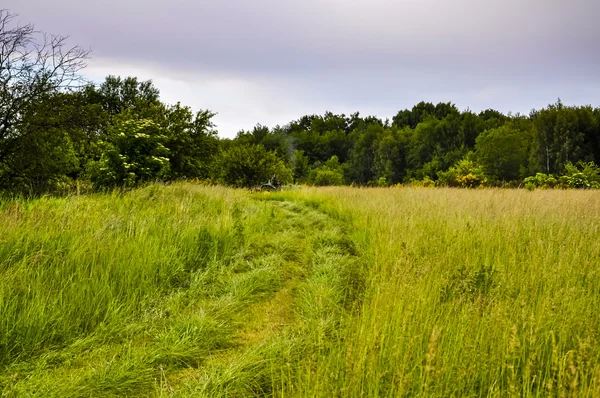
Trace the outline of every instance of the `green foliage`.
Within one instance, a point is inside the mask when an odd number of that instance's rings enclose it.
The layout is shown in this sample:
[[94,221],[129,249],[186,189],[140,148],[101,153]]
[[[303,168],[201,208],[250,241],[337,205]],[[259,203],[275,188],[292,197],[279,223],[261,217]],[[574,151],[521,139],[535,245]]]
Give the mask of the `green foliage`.
[[565,175],[561,179],[561,183],[564,180],[571,188],[600,188],[600,167],[593,162],[579,162],[575,165],[569,162],[565,166]]
[[558,177],[542,173],[538,173],[534,176],[528,177],[524,180],[525,188],[532,190],[537,188],[544,189],[552,188],[573,189],[600,189],[600,169],[594,162],[579,162],[576,166],[568,162],[565,166],[565,174]]
[[250,131],[239,131],[234,141],[239,145],[261,145],[268,151],[273,152],[281,159],[285,161],[289,160],[292,161],[294,155],[294,151],[291,144],[291,140],[287,136],[282,128],[277,126],[271,130],[266,126],[258,124]]
[[438,173],[439,179],[439,184],[443,186],[470,188],[474,188],[482,186],[486,184],[487,178],[481,167],[468,157],[467,158],[460,160],[457,164],[446,171]]
[[77,171],[79,167],[79,162],[72,144],[66,132],[54,129],[42,131],[37,131],[20,138],[18,147],[13,150],[11,154],[0,162],[0,176],[0,190],[34,194],[49,192],[55,192],[70,185],[71,180],[65,175]]
[[524,185],[526,188],[531,190],[537,188],[543,188],[543,189],[555,187],[558,181],[553,175],[549,175],[542,173],[536,173],[536,175],[528,177],[524,179]]
[[537,146],[535,154],[539,169],[547,173],[561,174],[565,171],[564,167],[568,162],[575,163],[581,161],[600,160],[597,137],[600,133],[600,127],[591,107],[565,107],[559,99],[556,104],[549,105],[546,109],[533,113],[533,120],[535,136]]
[[62,112],[64,105],[64,95],[57,94],[47,96],[28,106],[19,130],[19,136],[7,139],[3,143],[10,148],[5,156],[0,158],[0,171],[0,190],[7,190],[35,194],[47,192],[53,192],[69,184],[70,180],[66,176],[76,173],[79,169],[80,165],[77,152],[73,144],[72,138],[75,134],[69,130],[73,126],[69,124],[70,116]]
[[477,161],[480,165],[485,174],[495,179],[505,181],[516,180],[522,177],[522,173],[526,169],[529,156],[529,150],[528,146],[530,141],[527,132],[525,132],[506,125],[501,127],[482,132],[476,139],[475,152]]
[[336,155],[334,155],[326,162],[310,171],[308,182],[316,186],[320,186],[343,185],[344,179],[342,168]]
[[165,146],[169,149],[170,177],[175,179],[188,178],[208,178],[210,171],[210,166],[218,150],[218,140],[211,119],[216,115],[208,110],[198,111],[194,117],[190,108],[182,106],[178,103],[165,109],[165,132],[166,137]]
[[377,141],[383,132],[384,130],[383,126],[374,124],[367,127],[366,131],[364,133],[360,134],[351,152],[350,159],[350,168],[352,175],[354,181],[360,184],[366,184],[373,180],[374,176],[374,167],[377,148]]
[[267,151],[262,145],[240,145],[234,145],[221,153],[214,167],[213,174],[214,179],[223,184],[239,187],[253,187],[267,182],[275,173],[282,184],[288,183],[292,181],[292,171],[272,152]]
[[[27,156],[25,146],[34,144],[39,147],[46,138],[47,130],[56,127],[57,115],[53,112],[47,112],[50,105],[59,93],[73,89],[83,80],[78,71],[84,68],[90,52],[78,46],[69,47],[66,37],[46,33],[38,30],[31,24],[23,24],[8,10],[0,8],[0,164],[0,170],[9,170],[2,175],[10,180],[1,189],[25,188],[35,190],[53,185],[54,180],[62,178],[45,167],[51,164],[59,167],[56,161],[57,153],[43,160],[23,159],[27,166],[16,166],[10,163],[25,155],[29,158],[38,156],[47,149],[32,148],[32,154]],[[66,129],[58,125],[61,137]],[[13,184],[11,173],[19,180]],[[46,174],[48,179],[43,179]]]
[[[6,66],[23,73],[10,73],[8,67],[1,68],[0,107],[5,112],[0,119],[0,191],[33,193],[67,191],[71,187],[93,184],[97,188],[133,186],[145,181],[158,180],[207,179],[234,186],[250,186],[266,182],[272,174],[278,174],[280,180],[319,185],[349,184],[371,186],[388,186],[403,182],[468,187],[491,185],[516,187],[528,176],[527,187],[555,186],[574,188],[591,188],[597,182],[582,170],[575,172],[567,165],[600,160],[600,110],[587,106],[565,106],[559,101],[527,116],[504,114],[491,109],[476,114],[468,110],[461,111],[452,103],[420,102],[410,109],[400,110],[390,121],[354,113],[348,116],[326,112],[322,115],[306,115],[285,125],[271,128],[258,124],[248,131],[241,130],[235,139],[219,139],[213,122],[214,112],[205,109],[196,113],[180,103],[169,105],[160,101],[159,91],[150,80],[142,82],[135,77],[109,76],[97,86],[72,87],[71,83],[81,80],[77,73],[84,65],[89,52],[74,46],[63,64],[49,70],[49,45],[62,50],[65,42],[60,38],[52,43],[42,42],[32,25],[14,26],[13,15],[0,10],[0,29],[9,44],[0,51],[12,53],[4,56]],[[562,176],[554,183],[548,178],[535,176],[538,172]],[[471,151],[473,164],[460,164]],[[24,43],[39,43],[25,52]],[[16,53],[24,55],[20,62],[13,62]],[[337,165],[325,166],[333,158],[337,159]]]
[[411,111],[407,110],[401,111],[393,118],[393,124],[396,126],[401,128],[406,127],[410,127],[411,129],[415,129],[417,125],[431,116],[441,120],[454,113],[458,113],[458,110],[454,104],[450,103],[438,103],[436,106],[431,103],[423,101],[413,107]]
[[311,179],[314,185],[319,186],[343,185],[343,175],[339,172],[333,170],[325,169],[319,169],[315,171],[315,175]]
[[159,90],[153,85],[152,81],[145,81],[141,82],[135,77],[131,77],[123,78],[116,76],[109,75],[96,91],[98,99],[106,112],[113,116],[125,111],[141,112],[146,108],[152,105],[159,105]]
[[407,182],[407,186],[408,185],[412,187],[417,187],[432,188],[436,186],[436,181],[432,180],[429,176],[425,176],[424,178],[420,180],[416,179],[412,179]]
[[475,137],[482,131],[483,125],[477,122],[477,117],[469,112],[462,114],[451,112],[441,120],[432,115],[428,116],[414,128],[414,135],[407,156],[407,179],[415,178],[421,179],[427,176],[434,177],[439,172],[446,170],[460,160],[467,152],[473,148]]
[[377,181],[377,186],[382,187],[384,187],[392,185],[388,180],[386,177],[380,177]]
[[304,151],[300,150],[295,150],[292,155],[291,159],[293,175],[295,182],[303,182],[308,175],[310,169],[309,164],[309,158],[304,153]]
[[377,150],[375,155],[374,166],[375,176],[378,177],[378,185],[380,185],[380,181],[384,180],[386,185],[399,183],[406,175],[406,156],[409,149],[410,143],[412,136],[412,131],[408,129],[399,130],[393,127],[386,130],[377,143]]
[[149,119],[133,120],[118,118],[110,130],[108,136],[108,141],[101,143],[102,153],[100,160],[91,163],[89,167],[91,180],[96,188],[123,187],[132,187],[142,182],[166,179],[170,172],[169,155],[169,150],[165,147],[166,137],[162,128],[156,123]]

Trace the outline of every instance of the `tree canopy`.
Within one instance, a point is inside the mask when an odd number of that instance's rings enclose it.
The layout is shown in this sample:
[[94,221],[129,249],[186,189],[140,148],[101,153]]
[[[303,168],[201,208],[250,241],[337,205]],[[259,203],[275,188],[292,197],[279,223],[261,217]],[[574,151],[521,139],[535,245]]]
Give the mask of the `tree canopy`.
[[[69,46],[65,37],[38,32],[33,26],[16,23],[15,15],[0,9],[0,191],[35,193],[50,192],[87,184],[96,188],[135,186],[146,181],[185,179],[199,179],[241,187],[265,183],[272,174],[278,174],[281,181],[319,185],[348,184],[378,186],[406,184],[465,186],[530,184],[548,186],[561,181],[568,186],[588,187],[596,183],[592,174],[600,160],[600,109],[589,106],[566,106],[560,100],[526,116],[505,114],[491,108],[476,114],[469,110],[460,111],[452,102],[433,103],[421,101],[410,109],[399,110],[390,121],[371,116],[337,114],[305,115],[282,126],[269,127],[261,124],[239,132],[234,139],[220,139],[212,119],[216,113],[205,109],[195,110],[179,103],[169,104],[161,102],[159,89],[150,81],[142,81],[135,77],[108,76],[98,84],[89,83],[80,72],[91,54],[80,46]],[[589,183],[576,182],[582,172]]]

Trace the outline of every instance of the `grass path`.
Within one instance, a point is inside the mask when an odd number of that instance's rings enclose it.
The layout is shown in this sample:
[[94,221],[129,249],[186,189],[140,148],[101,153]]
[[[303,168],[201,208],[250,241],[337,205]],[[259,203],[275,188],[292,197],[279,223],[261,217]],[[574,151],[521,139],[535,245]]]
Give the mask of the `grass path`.
[[272,248],[282,260],[276,265],[280,273],[281,283],[278,290],[243,309],[230,347],[214,354],[199,368],[182,370],[179,375],[171,375],[178,381],[161,390],[161,395],[172,396],[200,395],[209,397],[226,396],[230,397],[259,396],[284,396],[297,394],[294,385],[297,371],[303,366],[314,366],[321,350],[326,349],[326,341],[334,337],[336,328],[349,305],[356,297],[349,297],[357,291],[348,292],[348,278],[357,277],[358,258],[347,251],[349,243],[343,224],[315,208],[295,201],[282,200],[281,196],[269,196],[258,199],[274,199],[266,201],[272,210],[273,217],[272,232],[261,241],[262,249]]
[[[0,350],[13,356],[0,356],[0,397],[203,396],[207,397],[302,396],[301,386],[310,385],[311,380],[299,380],[308,368],[318,370],[334,342],[338,340],[342,322],[351,313],[364,285],[364,266],[348,236],[348,221],[331,213],[321,201],[291,192],[247,195],[239,191],[189,185],[153,186],[121,195],[115,194],[68,198],[47,198],[28,202],[3,204],[9,210],[0,214],[0,228],[4,228],[0,258],[6,282],[0,288]],[[31,286],[35,296],[23,294],[23,286]]]

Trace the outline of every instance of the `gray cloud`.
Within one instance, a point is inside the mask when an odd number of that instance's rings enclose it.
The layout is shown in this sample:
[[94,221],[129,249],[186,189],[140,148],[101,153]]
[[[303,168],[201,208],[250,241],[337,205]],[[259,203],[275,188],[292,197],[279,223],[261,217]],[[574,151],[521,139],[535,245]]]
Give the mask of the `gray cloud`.
[[[301,116],[304,111],[322,112],[327,109],[359,110],[390,117],[399,109],[422,100],[454,101],[463,108],[482,109],[489,107],[525,112],[534,107],[540,107],[559,97],[577,103],[598,103],[600,80],[597,69],[600,59],[600,23],[600,2],[593,0],[556,1],[528,0],[483,1],[479,0],[308,0],[302,1],[256,0],[87,1],[73,0],[5,0],[3,6],[21,15],[22,22],[33,22],[42,30],[71,35],[73,41],[94,48],[93,73],[111,73],[111,68],[147,74],[151,77],[185,81],[198,92],[189,99],[198,107],[222,106],[218,121],[231,129],[249,128],[255,114],[267,119],[253,122],[274,123],[289,115]],[[164,96],[171,97],[186,90],[178,85],[177,91],[159,86]]]

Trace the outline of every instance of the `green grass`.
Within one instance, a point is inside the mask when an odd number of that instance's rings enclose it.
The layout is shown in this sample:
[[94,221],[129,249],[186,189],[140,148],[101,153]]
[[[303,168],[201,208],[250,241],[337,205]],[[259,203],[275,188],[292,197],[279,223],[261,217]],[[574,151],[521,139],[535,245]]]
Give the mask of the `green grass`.
[[373,396],[600,396],[600,245],[600,196],[591,191],[541,191],[503,190],[306,188],[289,192],[253,194],[225,188],[177,184],[168,186],[156,185],[130,192],[56,198],[0,200],[0,391],[2,396],[202,396],[210,397],[283,396]]
[[598,345],[600,316],[600,246],[596,243],[600,230],[600,196],[590,191],[554,191],[419,189],[328,189],[303,192],[307,198],[322,197],[333,199],[344,212],[353,214],[355,231],[369,231],[369,234],[354,234],[361,254],[370,265],[365,298],[358,317],[344,326],[341,342],[321,359],[322,367],[311,369],[313,384],[303,384],[301,395],[333,396],[598,396],[600,392],[600,352]]

